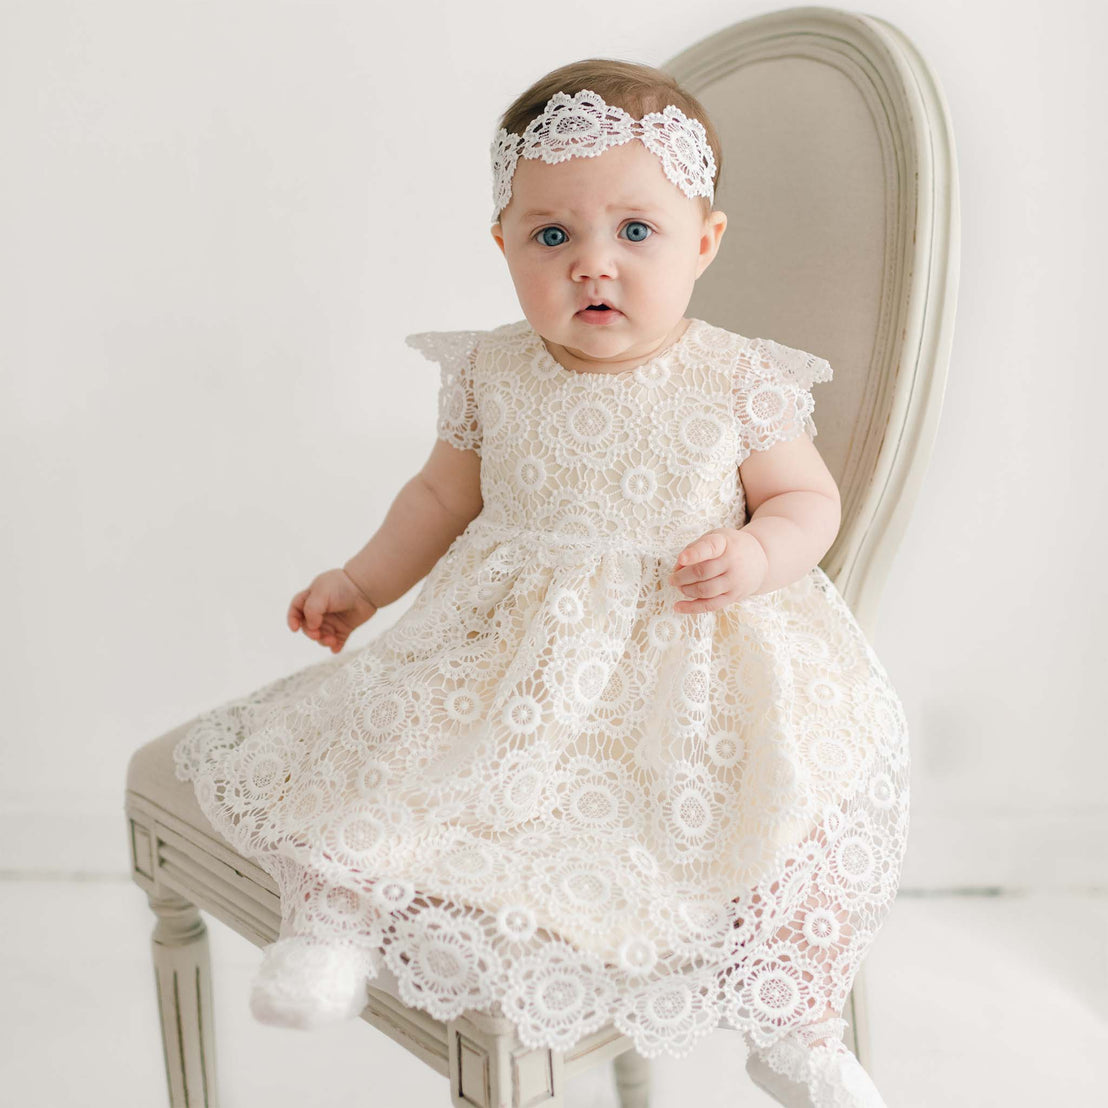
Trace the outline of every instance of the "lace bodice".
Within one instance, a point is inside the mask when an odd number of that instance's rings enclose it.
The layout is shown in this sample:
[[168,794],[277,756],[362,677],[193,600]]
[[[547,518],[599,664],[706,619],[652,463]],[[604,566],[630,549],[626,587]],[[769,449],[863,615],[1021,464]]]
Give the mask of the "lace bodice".
[[680,338],[660,355],[629,371],[613,374],[569,370],[556,361],[526,320],[487,331],[433,332],[409,336],[407,342],[442,366],[437,435],[457,448],[475,450],[481,457],[482,525],[533,531],[535,540],[584,549],[610,544],[675,552],[711,527],[744,525],[745,504],[738,466],[752,450],[762,450],[805,431],[814,437],[812,384],[833,379],[828,361],[767,339],[750,339],[694,318]]

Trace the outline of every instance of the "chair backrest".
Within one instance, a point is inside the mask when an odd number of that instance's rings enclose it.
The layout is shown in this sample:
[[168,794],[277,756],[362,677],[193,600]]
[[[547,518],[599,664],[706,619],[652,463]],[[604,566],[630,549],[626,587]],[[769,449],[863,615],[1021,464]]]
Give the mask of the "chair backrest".
[[662,66],[700,99],[719,131],[724,156],[716,204],[729,218],[718,257],[697,283],[689,313],[747,336],[771,338],[829,359],[834,380],[815,387],[817,446],[840,487],[843,515],[839,535],[821,563],[866,630],[872,628],[885,578],[929,460],[942,401],[953,329],[959,258],[957,169],[950,122],[940,87],[922,58],[902,33],[881,19],[830,8],[798,7],[751,18],[719,31]]

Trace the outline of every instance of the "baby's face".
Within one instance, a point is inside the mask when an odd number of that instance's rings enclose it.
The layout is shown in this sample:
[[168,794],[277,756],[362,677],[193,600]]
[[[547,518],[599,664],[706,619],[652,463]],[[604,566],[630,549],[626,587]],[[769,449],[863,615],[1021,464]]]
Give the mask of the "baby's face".
[[[535,331],[554,346],[554,355],[578,368],[617,371],[652,357],[683,330],[683,319],[695,282],[716,253],[727,218],[716,210],[705,220],[699,200],[688,198],[666,177],[658,159],[641,142],[633,140],[594,157],[577,156],[552,165],[538,159],[519,159],[513,178],[511,199],[491,231],[504,253],[524,314]],[[603,299],[612,311],[587,310],[586,304]]]

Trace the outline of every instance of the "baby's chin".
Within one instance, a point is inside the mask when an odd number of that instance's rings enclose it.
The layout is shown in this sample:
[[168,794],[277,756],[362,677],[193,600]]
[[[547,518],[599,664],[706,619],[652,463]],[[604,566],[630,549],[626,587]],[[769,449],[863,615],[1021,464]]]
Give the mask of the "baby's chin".
[[670,344],[661,336],[653,335],[647,336],[622,334],[606,331],[602,334],[596,334],[585,326],[576,328],[576,333],[560,337],[544,336],[547,345],[558,360],[576,370],[617,373],[625,371],[653,358]]

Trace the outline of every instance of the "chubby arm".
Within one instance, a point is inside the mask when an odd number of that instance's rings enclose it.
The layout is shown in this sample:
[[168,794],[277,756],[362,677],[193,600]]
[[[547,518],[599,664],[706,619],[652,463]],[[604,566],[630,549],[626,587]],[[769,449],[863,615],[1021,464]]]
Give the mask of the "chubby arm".
[[754,538],[762,548],[767,564],[765,576],[754,594],[763,594],[792,583],[815,567],[833,543],[841,523],[841,503],[838,487],[812,440],[804,433],[792,439],[778,443],[764,451],[752,451],[738,467],[747,502],[748,522],[738,533]]
[[484,507],[480,489],[480,456],[473,450],[461,450],[439,438],[420,471],[404,485],[394,500],[382,524],[363,548],[342,567],[366,597],[379,609],[402,596],[429,572],[455,539]]
[[674,606],[677,612],[688,615],[717,610],[750,596],[769,592],[795,582],[814,567],[831,546],[840,526],[841,508],[838,487],[818,451],[806,433],[762,450],[752,451],[739,467],[749,518],[744,528],[717,528],[698,538],[681,551],[668,581],[682,590],[683,598]]

